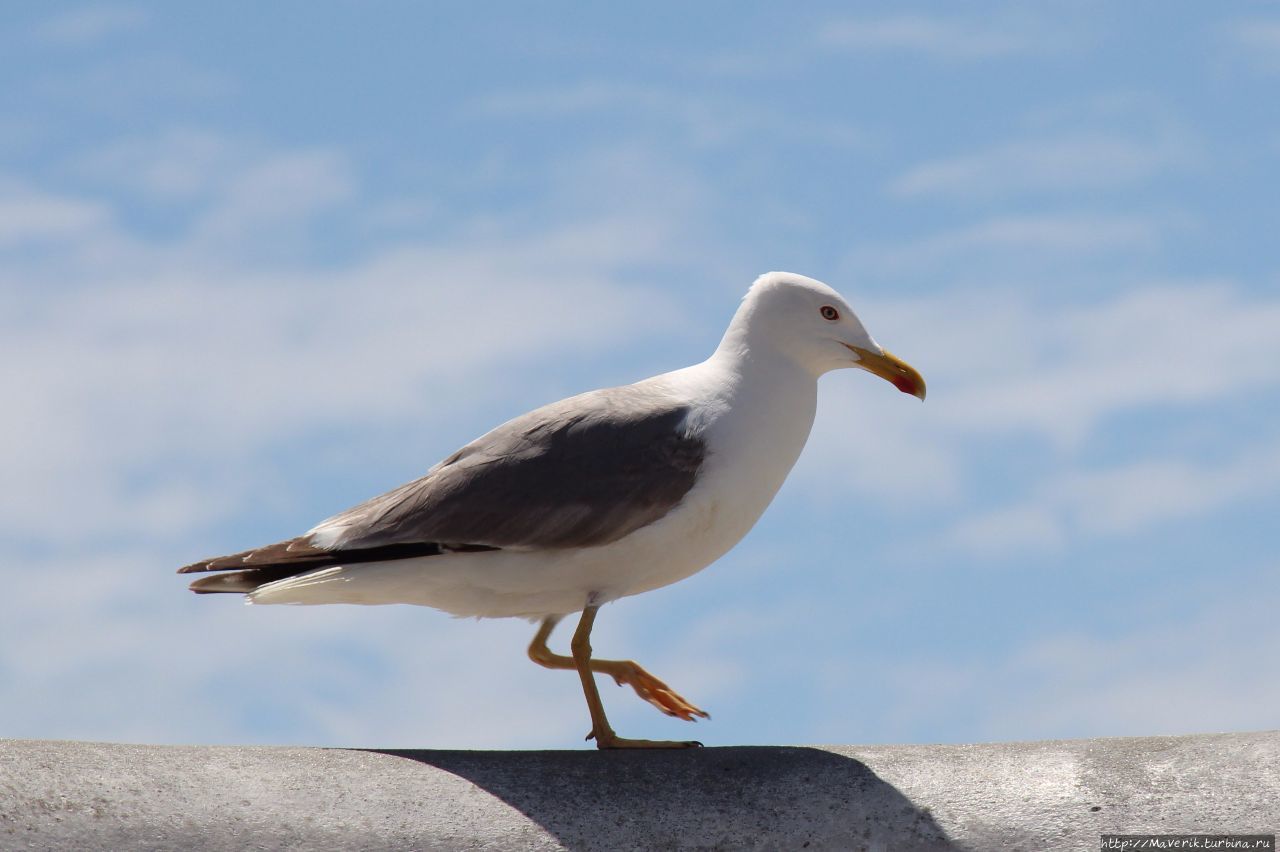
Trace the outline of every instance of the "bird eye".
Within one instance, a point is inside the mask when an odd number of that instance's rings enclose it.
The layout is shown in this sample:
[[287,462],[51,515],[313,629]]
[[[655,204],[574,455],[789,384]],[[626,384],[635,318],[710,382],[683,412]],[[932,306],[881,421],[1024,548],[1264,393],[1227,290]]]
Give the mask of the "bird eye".
[[840,315],[838,311],[832,306],[827,305],[821,307],[820,310],[821,316],[828,321],[835,321],[839,319]]

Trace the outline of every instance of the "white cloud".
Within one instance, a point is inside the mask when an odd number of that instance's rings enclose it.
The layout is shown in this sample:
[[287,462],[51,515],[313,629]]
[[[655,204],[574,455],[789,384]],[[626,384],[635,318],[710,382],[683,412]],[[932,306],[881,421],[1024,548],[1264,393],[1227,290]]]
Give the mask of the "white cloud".
[[228,243],[242,247],[250,240],[260,241],[265,231],[269,241],[278,241],[286,237],[280,230],[288,224],[302,222],[350,197],[354,190],[354,183],[344,158],[333,152],[321,150],[304,150],[271,156],[250,165],[232,176],[219,188],[217,201],[200,220],[190,238],[206,245]]
[[1138,462],[1112,469],[1073,472],[1054,484],[1046,497],[1062,508],[1074,523],[1086,532],[1104,534],[1128,534],[1159,524],[1196,517],[1241,501],[1280,491],[1280,450],[1279,446],[1248,447],[1240,455],[1223,463],[1200,464],[1174,459]]
[[1026,505],[986,512],[959,522],[949,533],[950,542],[962,548],[985,555],[996,553],[1002,554],[1015,551],[1056,549],[1065,543],[1065,536],[1060,521],[1052,512],[1039,505]]
[[69,106],[78,112],[118,115],[168,102],[189,104],[223,97],[235,91],[235,86],[229,77],[218,71],[195,67],[176,55],[140,52],[114,55],[91,65],[61,68],[34,79],[31,92],[51,109]]
[[900,275],[961,265],[973,269],[984,256],[1007,268],[1015,262],[1056,262],[1064,257],[1074,261],[1100,256],[1152,251],[1161,244],[1164,222],[1148,217],[1071,213],[1058,213],[1001,217],[895,244],[865,245],[851,253],[849,265],[864,271],[892,275]]
[[1038,51],[1054,44],[1054,40],[1025,26],[985,22],[981,24],[933,16],[917,15],[901,15],[889,17],[836,20],[824,26],[819,33],[819,42],[829,46],[856,51],[899,51],[926,55],[949,60],[974,60],[1004,57]]
[[[1011,329],[1016,339],[1028,333],[1033,341],[1020,359],[1010,358],[994,373],[971,375],[964,385],[947,391],[944,415],[957,427],[971,429],[1031,430],[1066,445],[1081,440],[1104,418],[1119,412],[1153,406],[1198,404],[1258,390],[1280,382],[1280,339],[1273,331],[1280,326],[1280,300],[1244,296],[1230,286],[1208,284],[1141,288],[1100,303],[1044,310],[1025,302],[1011,314],[996,315],[995,322],[1002,324],[1012,319],[1024,327]],[[957,325],[944,339],[959,351],[979,347],[996,356],[1008,330],[988,323],[986,317],[969,315],[967,325]],[[962,331],[968,342],[955,339]],[[939,362],[949,356],[938,351]]]
[[490,94],[476,103],[473,114],[488,118],[530,117],[557,120],[569,115],[602,112],[644,117],[647,125],[670,122],[678,126],[695,146],[721,146],[748,136],[785,137],[790,144],[813,144],[843,147],[862,143],[863,134],[843,121],[792,116],[781,122],[775,113],[761,110],[746,103],[698,93],[672,91],[656,87],[603,81],[587,81],[564,87],[507,91]]
[[42,42],[65,46],[82,46],[102,41],[111,37],[139,29],[146,23],[146,15],[137,7],[114,5],[90,5],[68,11],[46,21],[37,28],[36,35]]
[[[1109,736],[1143,736],[1271,729],[1280,692],[1276,661],[1280,656],[1280,629],[1273,614],[1278,601],[1270,569],[1221,583],[1180,573],[1182,586],[1155,590],[1139,602],[1125,602],[1103,593],[1096,597],[1097,611],[1075,615],[1090,631],[1049,627],[1031,632],[1020,642],[1015,635],[996,646],[983,640],[980,651],[952,653],[935,647],[920,655],[894,655],[889,662],[868,659],[866,672],[851,682],[849,661],[828,657],[833,674],[828,706],[839,709],[822,724],[833,738],[846,739],[852,713],[886,741],[959,734],[966,741],[1008,741]],[[875,685],[878,709],[858,711],[869,682]],[[974,630],[982,631],[981,619],[1002,617],[1001,611],[974,611]],[[1052,601],[1030,601],[1023,606],[1042,606],[1049,617],[1062,614]]]
[[1031,250],[1074,253],[1097,252],[1153,247],[1158,239],[1157,228],[1148,220],[1139,218],[1078,215],[1049,215],[1051,216],[1006,218],[991,220],[943,236],[933,245],[938,250],[1027,248]]
[[986,723],[989,738],[1038,738],[1051,736],[1140,735],[1267,729],[1274,726],[1273,708],[1280,699],[1280,680],[1274,675],[1280,654],[1280,635],[1273,615],[1277,600],[1271,583],[1251,583],[1224,590],[1207,590],[1202,604],[1175,614],[1167,610],[1159,620],[1135,615],[1133,627],[1121,627],[1109,636],[1071,634],[1041,638],[983,680],[996,688],[996,694],[986,693],[991,713]]
[[[1098,305],[1049,312],[1021,309],[985,325],[979,320],[970,329],[991,353],[1004,340],[1012,340],[1010,362],[992,371],[971,376],[937,400],[946,433],[998,435],[1025,432],[1048,439],[1064,450],[1074,449],[1096,434],[1102,422],[1123,412],[1162,407],[1194,412],[1197,407],[1252,396],[1280,384],[1280,301],[1243,296],[1230,287],[1209,284],[1139,290]],[[1054,548],[1080,537],[1137,533],[1156,525],[1204,517],[1247,499],[1275,493],[1280,487],[1280,447],[1256,441],[1229,458],[1206,461],[1154,457],[1110,467],[1085,470],[1068,467],[1041,480],[1024,499],[959,520],[948,534],[950,542],[965,549],[986,553]],[[966,346],[960,340],[926,337],[940,348]],[[999,328],[1012,322],[1021,327],[1008,336]],[[1217,457],[1217,439],[1206,450]]]
[[1024,551],[1056,547],[1074,538],[1134,534],[1159,525],[1194,519],[1248,500],[1280,493],[1280,445],[1247,448],[1226,462],[1196,463],[1180,459],[1151,459],[1096,470],[1071,470],[1043,482],[1025,503],[991,511],[961,521],[949,534],[953,544],[981,553]]
[[1280,70],[1280,19],[1260,19],[1234,21],[1226,27],[1227,35],[1238,47],[1243,49],[1256,66],[1264,70]]
[[933,411],[867,374],[853,371],[849,374],[824,378],[818,413],[810,439],[793,475],[812,496],[856,493],[873,502],[914,506],[952,502],[963,490],[964,476],[956,446],[932,427]]
[[252,163],[263,156],[263,152],[247,143],[203,130],[180,128],[149,135],[106,142],[77,161],[76,172],[127,192],[141,192],[158,199],[182,199],[202,196],[222,188]]
[[889,194],[903,199],[939,196],[986,197],[1045,192],[1062,193],[1111,188],[1145,181],[1184,165],[1192,159],[1188,143],[1168,135],[1153,139],[1139,139],[1103,133],[1074,133],[1005,143],[983,151],[926,162],[910,169],[889,184]]
[[15,182],[0,180],[0,250],[33,244],[72,240],[105,227],[110,219],[110,212],[107,206],[97,201],[55,194],[23,186]]
[[614,109],[626,106],[643,106],[657,109],[668,104],[668,96],[655,88],[631,84],[597,81],[588,81],[571,86],[492,93],[479,100],[474,107],[475,114],[498,117],[507,117],[513,115],[537,115],[552,116]]

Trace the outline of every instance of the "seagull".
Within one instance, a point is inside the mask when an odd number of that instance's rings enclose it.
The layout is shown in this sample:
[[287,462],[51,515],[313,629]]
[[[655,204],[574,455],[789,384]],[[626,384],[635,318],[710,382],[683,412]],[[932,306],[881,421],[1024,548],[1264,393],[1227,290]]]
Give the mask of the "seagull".
[[[714,353],[704,362],[626,385],[587,392],[531,411],[499,426],[436,464],[420,478],[323,521],[300,537],[186,566],[179,573],[214,572],[190,584],[195,593],[242,593],[250,604],[417,604],[462,616],[527,618],[540,624],[527,652],[533,662],[550,669],[577,671],[593,726],[588,736],[600,748],[689,748],[698,742],[627,739],[617,735],[607,720],[594,675],[607,675],[668,715],[690,721],[709,716],[633,661],[593,658],[590,635],[601,605],[662,587],[694,575],[730,550],[756,524],[796,462],[812,429],[819,376],[835,369],[860,367],[923,401],[927,388],[919,372],[877,344],[844,298],[825,283],[794,273],[773,272],[760,276],[748,290]],[[581,612],[567,655],[553,653],[547,642],[559,621]]]

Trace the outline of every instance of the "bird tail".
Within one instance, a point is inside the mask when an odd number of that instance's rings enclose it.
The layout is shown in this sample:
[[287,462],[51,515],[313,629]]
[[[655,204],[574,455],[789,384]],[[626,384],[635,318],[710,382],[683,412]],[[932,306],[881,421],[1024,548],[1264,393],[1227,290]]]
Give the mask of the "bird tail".
[[[434,542],[400,543],[375,547],[336,551],[319,548],[310,543],[308,535],[234,554],[199,561],[179,569],[178,573],[226,572],[196,579],[189,588],[198,594],[231,593],[249,594],[267,584],[330,567],[424,556],[434,556],[451,549]],[[490,550],[494,548],[475,546],[464,549]]]

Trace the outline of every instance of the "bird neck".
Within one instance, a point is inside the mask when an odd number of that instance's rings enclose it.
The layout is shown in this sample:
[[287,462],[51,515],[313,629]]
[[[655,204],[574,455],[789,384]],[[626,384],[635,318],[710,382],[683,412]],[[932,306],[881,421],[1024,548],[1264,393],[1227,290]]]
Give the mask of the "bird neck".
[[718,377],[730,406],[743,415],[766,422],[776,419],[790,429],[795,422],[811,421],[816,402],[817,378],[810,369],[777,346],[765,335],[752,332],[751,323],[742,322],[741,309],[707,364]]
[[770,502],[798,458],[808,438],[816,414],[817,379],[807,368],[764,340],[753,339],[747,330],[734,324],[704,367],[705,375],[712,377],[718,402],[712,428],[715,475],[724,478],[727,503],[734,507],[730,514],[748,524],[740,533],[744,533]]
[[750,375],[795,381],[802,373],[816,383],[817,375],[781,346],[758,316],[755,301],[749,295],[738,309],[717,348],[709,360],[732,373],[745,377]]

